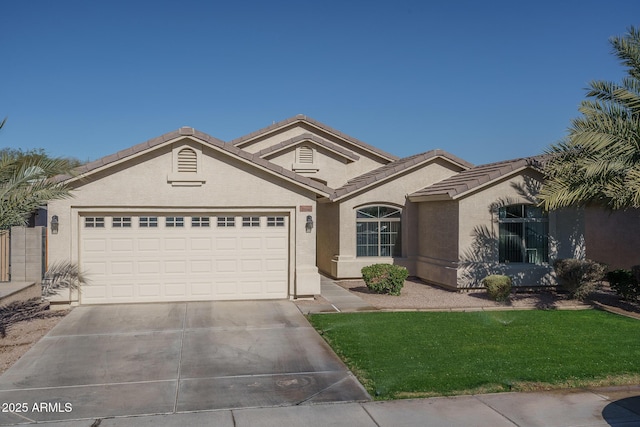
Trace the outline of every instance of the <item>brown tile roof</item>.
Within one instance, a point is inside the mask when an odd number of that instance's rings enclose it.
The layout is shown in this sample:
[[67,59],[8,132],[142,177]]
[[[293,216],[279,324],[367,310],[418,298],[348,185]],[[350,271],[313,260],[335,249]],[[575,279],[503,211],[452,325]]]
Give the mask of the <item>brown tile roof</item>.
[[464,169],[473,167],[473,165],[445,151],[439,149],[435,149],[427,152],[418,154],[400,159],[378,168],[357,177],[353,178],[340,188],[336,189],[332,200],[337,200],[351,193],[366,187],[376,182],[383,181],[390,177],[434,159],[440,157],[457,164]]
[[309,141],[313,142],[318,145],[323,147],[332,152],[339,154],[348,159],[355,161],[359,160],[359,156],[354,153],[328,141],[313,134],[309,133],[302,134],[264,149],[256,153],[260,157],[264,157],[269,154],[277,152],[288,147],[302,142]]
[[342,132],[328,126],[305,115],[299,114],[295,116],[276,123],[231,141],[229,143],[237,146],[241,146],[250,141],[256,138],[292,124],[300,122],[305,122],[328,133],[332,134],[360,148],[376,155],[386,160],[391,161],[398,160],[398,157],[365,143]]
[[183,127],[178,130],[173,131],[123,150],[86,164],[74,170],[74,175],[59,176],[54,179],[58,182],[68,180],[73,181],[102,168],[153,148],[167,142],[183,136],[190,136],[235,157],[248,161],[249,163],[304,186],[309,187],[328,197],[334,190],[323,184],[290,171],[261,158],[257,155],[243,150],[231,144],[189,127]]
[[411,194],[409,196],[412,201],[443,200],[451,200],[456,199],[471,191],[475,190],[528,167],[540,169],[543,160],[543,156],[534,156],[536,157],[521,158],[477,166],[459,173]]

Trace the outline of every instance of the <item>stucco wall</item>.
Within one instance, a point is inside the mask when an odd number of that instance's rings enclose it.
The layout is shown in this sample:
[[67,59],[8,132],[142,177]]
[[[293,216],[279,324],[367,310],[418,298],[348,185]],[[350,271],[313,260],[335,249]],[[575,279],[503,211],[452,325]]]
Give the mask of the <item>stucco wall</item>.
[[457,287],[458,237],[458,226],[459,218],[457,201],[435,201],[437,202],[418,203],[418,225],[417,230],[418,254],[416,258],[416,276],[427,282],[453,288]]
[[[331,188],[337,188],[343,185],[347,180],[347,161],[346,159],[312,143],[303,143],[279,152],[272,156],[264,157],[268,160],[288,170],[293,170],[301,175],[318,180],[323,181]],[[309,172],[299,170],[295,170],[293,166],[296,162],[296,149],[301,145],[305,145],[311,147],[314,151],[314,163],[310,167],[318,170]]]
[[[347,163],[345,168],[341,175],[340,179],[345,179],[337,185],[341,185],[348,180],[388,163],[389,162],[363,149],[358,146],[345,141],[310,125],[303,123],[298,123],[267,135],[261,136],[241,146],[242,149],[254,153],[274,145],[305,133],[311,133],[354,153],[359,156],[359,160]],[[291,162],[284,163],[276,161],[278,164],[291,170]]]
[[340,232],[340,226],[339,205],[334,203],[317,203],[318,212],[317,231],[317,261],[319,270],[324,273],[330,275],[332,274],[332,257],[339,252]]
[[[331,275],[337,278],[348,278],[361,277],[360,271],[362,267],[377,263],[394,263],[402,265],[409,269],[410,274],[415,274],[415,253],[411,251],[416,249],[414,241],[417,230],[417,210],[408,205],[407,195],[457,173],[460,169],[441,159],[436,159],[431,162],[411,171],[340,201],[340,237],[339,252],[334,254]],[[386,257],[356,257],[356,211],[360,206],[387,204],[403,208],[402,225],[402,257],[398,258]]]
[[585,225],[586,257],[608,265],[609,269],[628,269],[632,266],[640,264],[640,209],[631,209],[624,211],[610,211],[597,207],[588,207],[585,211]]
[[[550,284],[552,269],[548,264],[542,265],[507,263],[498,263],[498,238],[497,207],[514,204],[531,204],[535,202],[528,194],[536,192],[541,177],[539,173],[527,169],[522,174],[494,184],[459,200],[459,213],[460,217],[459,240],[460,256],[458,272],[458,287],[479,287],[483,278],[491,274],[505,274],[511,276],[515,286],[534,286],[546,284]],[[552,218],[550,218],[549,231],[552,235]]]
[[515,286],[534,286],[555,285],[552,263],[556,258],[584,258],[584,212],[578,208],[549,213],[549,262],[540,265],[521,263],[500,263],[498,241],[499,233],[497,212],[499,207],[514,204],[534,204],[542,174],[528,168],[517,175],[492,183],[456,200],[419,202],[418,226],[419,252],[416,263],[416,275],[425,281],[454,289],[481,286],[481,280],[489,274],[505,274],[511,276]]
[[[306,212],[300,212],[300,206],[311,206],[315,221],[315,193],[249,165],[226,154],[205,146],[202,151],[201,175],[206,182],[201,186],[173,186],[167,182],[167,177],[172,171],[172,146],[179,145],[190,139],[186,138],[172,144],[167,144],[141,156],[79,181],[71,199],[54,201],[49,204],[48,216],[59,215],[59,234],[49,236],[49,261],[65,260],[78,261],[78,234],[81,212],[161,212],[168,209],[179,209],[185,212],[221,211],[236,212],[252,211],[257,212],[280,212],[290,216],[290,295],[310,295],[319,293],[320,287],[316,264],[316,233],[305,233]],[[188,142],[195,148],[202,147],[196,142]]]

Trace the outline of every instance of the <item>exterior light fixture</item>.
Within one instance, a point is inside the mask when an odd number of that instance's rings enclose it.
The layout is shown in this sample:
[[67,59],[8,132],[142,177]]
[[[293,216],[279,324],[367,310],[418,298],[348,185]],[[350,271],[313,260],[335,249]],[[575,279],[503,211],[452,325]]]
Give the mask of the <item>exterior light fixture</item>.
[[306,220],[305,229],[307,233],[311,233],[314,223],[311,215],[307,215]]
[[58,234],[59,224],[59,219],[57,215],[53,215],[51,219],[50,225],[51,227],[51,233],[54,234]]

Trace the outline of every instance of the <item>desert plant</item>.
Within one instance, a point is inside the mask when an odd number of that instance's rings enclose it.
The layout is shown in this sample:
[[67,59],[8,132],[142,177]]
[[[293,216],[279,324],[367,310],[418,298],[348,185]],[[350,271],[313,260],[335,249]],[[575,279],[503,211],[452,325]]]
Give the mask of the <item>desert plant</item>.
[[[618,269],[608,272],[606,277],[612,289],[624,299],[631,301],[637,300],[640,295],[640,286],[636,274],[631,270]],[[634,266],[636,273],[639,273],[640,266]]]
[[46,297],[58,294],[63,289],[80,290],[80,284],[87,284],[88,280],[80,270],[77,264],[66,261],[62,261],[60,262],[52,263],[47,270],[42,281],[42,293],[43,297]]
[[408,270],[404,267],[388,264],[374,264],[374,265],[363,267],[361,271],[363,279],[368,289],[374,292],[395,295],[400,295],[401,290],[408,275]]
[[0,307],[0,337],[5,338],[8,330],[16,324],[23,321],[27,321],[40,318],[53,317],[65,314],[61,311],[50,311],[47,303],[42,302],[40,298],[31,298],[33,299],[15,301]]
[[559,259],[554,262],[553,266],[558,280],[559,288],[569,293],[570,297],[581,300],[586,298],[590,293],[594,291],[600,286],[605,274],[606,266],[592,260],[584,259]]
[[512,281],[510,277],[503,275],[489,275],[482,280],[482,284],[486,288],[489,298],[496,301],[507,301],[510,295],[512,287]]

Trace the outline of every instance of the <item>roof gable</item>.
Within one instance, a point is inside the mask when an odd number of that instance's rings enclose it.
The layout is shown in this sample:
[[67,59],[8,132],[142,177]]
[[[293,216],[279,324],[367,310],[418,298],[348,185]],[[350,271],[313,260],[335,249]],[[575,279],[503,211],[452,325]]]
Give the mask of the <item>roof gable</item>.
[[288,148],[293,147],[306,142],[310,142],[317,146],[322,147],[335,154],[351,162],[353,161],[357,161],[360,157],[354,153],[313,134],[309,133],[305,133],[271,146],[267,148],[263,149],[256,153],[259,157],[264,158],[275,154]]
[[315,192],[323,196],[329,196],[333,190],[323,184],[285,169],[266,160],[255,154],[250,153],[214,137],[190,127],[183,127],[129,148],[88,163],[76,169],[73,176],[66,175],[55,177],[56,181],[77,182],[96,173],[100,172],[174,142],[178,141],[183,138],[187,138],[191,140],[207,146],[219,152],[235,158],[245,163],[278,177]]
[[431,162],[439,158],[444,160],[464,170],[474,166],[470,163],[465,161],[443,150],[437,149],[400,159],[354,178],[350,180],[343,186],[335,190],[332,200],[336,201],[354,193],[365,189],[369,187],[392,179],[398,175],[402,174]]
[[532,169],[540,172],[541,167],[542,156],[537,156],[533,157],[516,159],[482,165],[466,170],[409,195],[409,199],[414,202],[445,200],[456,200],[515,175],[519,174],[526,169]]
[[332,136],[346,143],[346,145],[362,150],[386,162],[398,160],[398,157],[370,145],[326,125],[307,116],[299,114],[295,116],[273,124],[244,136],[230,141],[230,144],[239,147],[246,146],[257,140],[278,132],[284,129],[292,127],[298,124],[304,124],[314,129]]

